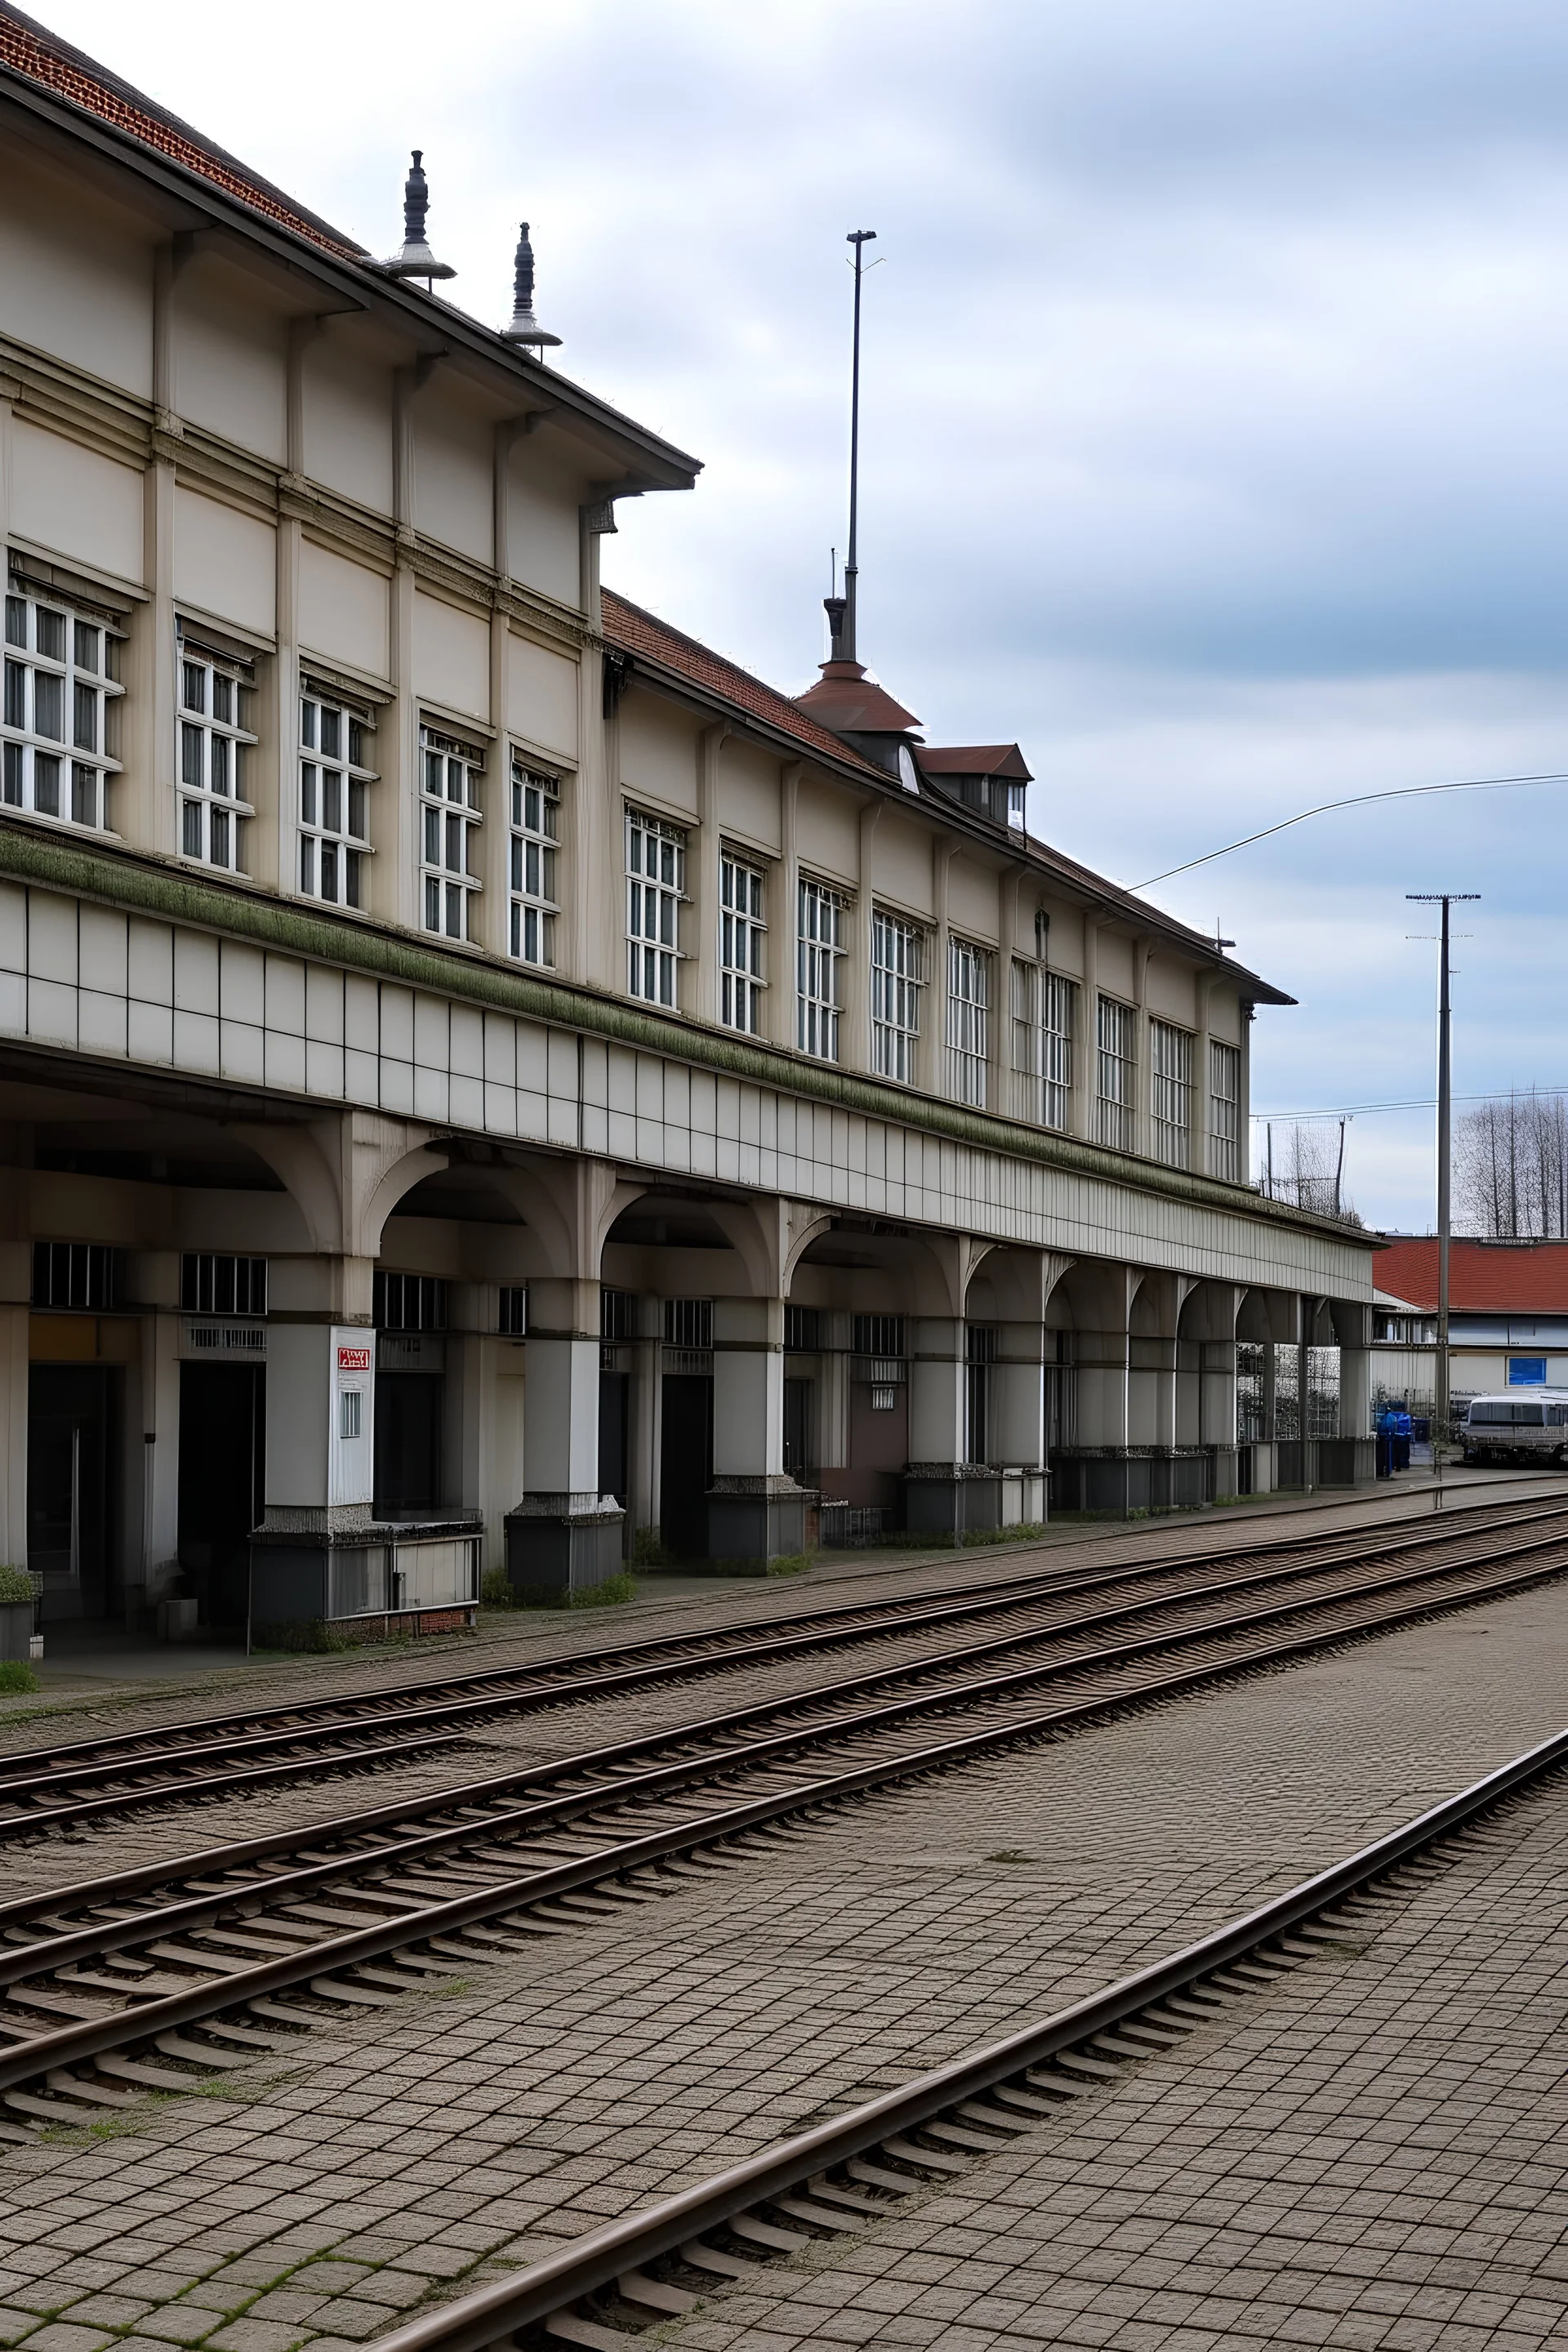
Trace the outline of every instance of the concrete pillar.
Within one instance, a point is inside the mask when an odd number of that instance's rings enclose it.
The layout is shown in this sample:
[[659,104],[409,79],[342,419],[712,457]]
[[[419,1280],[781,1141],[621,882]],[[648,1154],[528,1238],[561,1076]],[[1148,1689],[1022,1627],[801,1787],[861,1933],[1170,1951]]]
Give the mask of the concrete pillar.
[[1046,1467],[1044,1328],[1039,1321],[1011,1321],[999,1326],[996,1360],[991,1370],[991,1459],[1004,1472],[1000,1502],[1003,1525],[1042,1521],[1046,1516]]
[[253,1634],[361,1613],[385,1606],[384,1550],[374,1529],[375,1333],[367,1323],[303,1320],[269,1323],[264,1522],[252,1539],[251,1623]]
[[807,1493],[784,1470],[784,1301],[773,1298],[716,1298],[713,1303],[713,1486],[709,1494],[709,1550],[710,1558],[763,1560],[800,1553],[805,1549]]
[[967,1361],[963,1318],[914,1318],[910,1326],[909,1466],[905,1477],[905,1513],[908,1530],[942,1541],[957,1541],[967,1529],[994,1527],[1000,1518],[1000,1480],[989,1467],[966,1463]]
[[818,1466],[823,1469],[847,1469],[849,1461],[850,1357],[852,1318],[849,1313],[823,1309],[821,1316],[825,1344],[819,1357],[818,1436]]
[[620,1572],[622,1507],[598,1491],[600,1338],[600,1286],[596,1280],[553,1278],[530,1282],[523,1444],[523,1496],[506,1517],[507,1569],[519,1598],[556,1605]]
[[634,1529],[656,1529],[660,1520],[660,1330],[661,1303],[657,1297],[640,1297],[637,1303],[637,1331],[632,1393],[632,1424],[629,1451],[630,1507]]

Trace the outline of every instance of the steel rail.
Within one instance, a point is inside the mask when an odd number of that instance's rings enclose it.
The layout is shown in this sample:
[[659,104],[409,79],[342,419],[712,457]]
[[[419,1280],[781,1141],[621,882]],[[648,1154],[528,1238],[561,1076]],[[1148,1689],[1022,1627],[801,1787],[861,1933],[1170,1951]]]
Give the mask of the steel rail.
[[[110,1759],[61,1769],[57,1748],[47,1769],[37,1770],[34,1753],[26,1752],[28,1774],[6,1779],[0,1761],[0,1800],[49,1798],[0,1816],[0,1841],[141,1808],[149,1802],[191,1801],[269,1787],[322,1769],[353,1770],[362,1761],[397,1760],[396,1750],[360,1744],[300,1755],[304,1737],[363,1736],[386,1726],[390,1714],[378,1693],[367,1695],[363,1714],[339,1714],[313,1725],[247,1736],[222,1745],[112,1753]],[[500,1694],[475,1693],[415,1710],[400,1718],[400,1746],[448,1744],[462,1723],[525,1706],[581,1703],[668,1682],[674,1672],[706,1673],[776,1661],[816,1649],[919,1634],[954,1622],[1012,1612],[1087,1591],[1142,1584],[1190,1564],[1184,1559],[1113,1570],[1097,1569],[1052,1579],[1017,1579],[1009,1591],[908,1607],[896,1615],[872,1616],[839,1630],[801,1631],[787,1621],[781,1634],[686,1659],[618,1667],[570,1681],[521,1682],[516,1667],[495,1675],[511,1685]],[[1276,1564],[1276,1552],[1238,1548],[1235,1559],[1258,1563],[1246,1577],[1222,1574],[1136,1603],[1142,1610],[1173,1605],[1204,1593],[1325,1573],[1346,1557],[1377,1559],[1568,1517],[1568,1504],[1554,1504],[1500,1516],[1466,1513],[1482,1520],[1474,1529],[1452,1519],[1438,1531],[1430,1522],[1367,1545],[1361,1530],[1335,1534],[1311,1558]],[[234,1764],[206,1772],[180,1771],[208,1755],[231,1758],[281,1746],[293,1752],[269,1764]],[[61,1789],[113,1781],[100,1796],[58,1801]],[[1200,1555],[1191,1565],[1212,1570],[1230,1565],[1224,1556]],[[142,1785],[134,1775],[162,1769],[176,1777]],[[1022,1633],[1000,1645],[1033,1637]],[[447,1726],[445,1741],[434,1727]]]
[[[730,1807],[619,1841],[605,1849],[490,1884],[258,1964],[222,1963],[224,1971],[174,1993],[39,2033],[0,2049],[0,2094],[44,2075],[66,2096],[52,2112],[70,2116],[70,2081],[55,2078],[110,2051],[151,2041],[303,1984],[322,1998],[353,2001],[363,1994],[334,1990],[328,1980],[394,1953],[461,1934],[466,1927],[518,1913],[591,1885],[618,1880],[678,1853],[732,1841],[748,1831],[958,1763],[1122,1707],[1209,1684],[1226,1673],[1284,1660],[1431,1612],[1434,1595],[1305,1630],[1236,1657],[1209,1658],[1132,1689],[1091,1694],[1051,1708],[744,1800]],[[721,1778],[807,1743],[863,1733],[868,1718],[859,1717],[779,1734],[739,1756],[733,1751],[666,1769],[669,1773]],[[258,1898],[289,1895],[288,1885],[261,1878],[247,1887],[214,1891],[204,1898],[214,1909],[255,1908]],[[1479,1600],[1558,1571],[1535,1563],[1437,1601]],[[146,1916],[106,1923],[118,1946],[166,1933],[167,1922]],[[635,1789],[615,1782],[575,1793],[579,1811],[611,1808]],[[360,1867],[406,1864],[400,1847],[358,1857]],[[500,1825],[492,1821],[468,1826],[470,1840],[493,1838]],[[907,1700],[876,1711],[877,1718],[910,1712]],[[35,1977],[48,1966],[46,1947],[31,1954]],[[208,2065],[240,2063],[215,2046]]]
[[[489,1801],[520,1785],[544,1786],[571,1775],[586,1760],[626,1759],[865,1691],[890,1682],[919,1681],[968,1660],[1044,1645],[1131,1618],[1156,1617],[1220,1595],[1332,1573],[1333,1564],[1315,1560],[1278,1571],[1265,1566],[1238,1578],[1215,1580],[999,1635],[880,1667],[864,1667],[847,1676],[757,1701],[714,1716],[545,1764],[531,1763],[498,1775],[329,1822],[308,1832],[285,1832],[280,1839],[245,1843],[254,1854],[277,1852],[390,1818],[406,1820],[448,1810],[457,1803]],[[156,1802],[166,1793],[157,1785],[144,1790],[121,1791],[35,1811],[16,1826],[0,1821],[0,1836],[10,1826],[37,1832]],[[1296,1595],[1279,1605],[1281,1614],[1366,1591],[1458,1574],[1475,1563],[1466,1556],[1440,1559],[1394,1580],[1378,1572],[1354,1582],[1340,1582],[1321,1596]],[[285,1775],[280,1768],[264,1766],[173,1785],[183,1795],[239,1793]],[[1068,1673],[1121,1654],[1098,1650],[1077,1659],[1043,1661],[1015,1679]],[[1491,1538],[1495,1529],[1453,1530],[1398,1548],[1401,1554]],[[1568,1528],[1508,1545],[1502,1557],[1554,1548],[1568,1538]],[[1213,1630],[1215,1620],[1194,1627],[1163,1628],[1142,1646],[1153,1647]],[[0,1906],[0,1934],[20,1908],[36,1908],[36,1898]],[[157,1866],[161,1879],[184,1865]],[[1258,1622],[1260,1612],[1249,1612],[1246,1622]]]
[[[1013,2084],[1029,2086],[1032,2072],[1133,2021],[1324,1915],[1436,1843],[1568,1762],[1565,1729],[1455,1795],[1245,1916],[1100,1990],[649,2206],[595,2229],[519,2272],[395,2328],[369,2346],[366,2352],[488,2352],[587,2296],[624,2280],[644,2284],[648,2265],[683,2252],[745,2214],[807,2190],[807,2216],[818,2230],[863,2228],[863,2218],[811,2200],[809,2191],[835,2171],[899,2142],[892,2159],[907,2167],[912,2153],[906,2137]],[[1044,2106],[1026,2094],[1027,2105],[1008,2112],[992,2105],[985,2125],[997,2149],[1033,2126],[1026,2106]],[[554,2331],[578,2342],[613,2344],[616,2336],[573,2326]],[[784,2207],[799,2240],[800,2207]],[[983,2153],[981,2134],[972,2129],[962,2137]],[[921,2186],[917,2171],[908,2170],[909,2188]]]
[[[448,1694],[454,1706],[488,1713],[487,1693],[497,1690],[503,1704],[567,1702],[595,1694],[593,1678],[605,1675],[604,1689],[637,1687],[637,1677],[662,1678],[672,1670],[698,1672],[839,1640],[921,1630],[924,1625],[1022,1605],[1033,1597],[1149,1580],[1187,1568],[1216,1568],[1315,1552],[1327,1563],[1354,1553],[1374,1558],[1433,1540],[1434,1524],[1301,1531],[1275,1542],[1246,1542],[1208,1551],[1172,1550],[1154,1558],[1059,1570],[1037,1570],[1002,1580],[969,1581],[927,1593],[847,1603],[800,1615],[653,1639],[550,1661],[480,1669],[464,1675],[430,1677],[267,1709],[148,1726],[141,1729],[0,1753],[0,1799],[45,1782],[58,1788],[82,1765],[134,1770],[163,1760],[146,1743],[165,1740],[167,1761],[200,1760],[205,1738],[225,1751],[296,1742],[311,1733],[372,1731],[389,1717],[405,1725],[408,1706]],[[1568,1499],[1531,1496],[1500,1506],[1479,1502],[1444,1516],[1443,1528],[1458,1534],[1467,1520],[1499,1528],[1568,1514]]]

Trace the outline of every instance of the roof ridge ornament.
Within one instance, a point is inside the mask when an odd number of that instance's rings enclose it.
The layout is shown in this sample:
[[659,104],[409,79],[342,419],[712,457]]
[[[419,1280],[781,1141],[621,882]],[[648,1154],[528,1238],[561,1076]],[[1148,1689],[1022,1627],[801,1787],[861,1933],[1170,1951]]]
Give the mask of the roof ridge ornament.
[[544,347],[559,347],[563,338],[540,327],[534,313],[534,256],[530,238],[530,224],[522,221],[514,258],[514,309],[510,325],[501,331],[503,341],[522,347],[532,347],[538,353]]
[[422,151],[415,149],[404,192],[405,236],[401,251],[382,265],[388,275],[404,279],[424,279],[429,292],[436,279],[450,279],[458,274],[452,267],[437,260],[426,240],[426,223],[429,197],[428,184],[422,167]]

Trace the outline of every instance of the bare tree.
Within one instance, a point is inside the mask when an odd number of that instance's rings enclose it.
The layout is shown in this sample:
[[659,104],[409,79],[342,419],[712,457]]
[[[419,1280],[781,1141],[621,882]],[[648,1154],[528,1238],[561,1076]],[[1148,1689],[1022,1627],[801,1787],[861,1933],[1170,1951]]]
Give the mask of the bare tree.
[[1483,1237],[1505,1239],[1568,1238],[1568,1108],[1560,1094],[1542,1094],[1534,1089],[1490,1099],[1462,1114],[1456,1126],[1455,1152],[1456,1192],[1460,1219],[1468,1230]]

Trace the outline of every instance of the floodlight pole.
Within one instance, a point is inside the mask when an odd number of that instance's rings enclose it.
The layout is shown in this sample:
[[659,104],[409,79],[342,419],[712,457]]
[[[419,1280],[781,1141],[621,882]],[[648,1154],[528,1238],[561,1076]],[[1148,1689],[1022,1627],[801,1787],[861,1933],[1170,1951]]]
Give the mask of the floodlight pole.
[[1439,904],[1441,909],[1437,1094],[1437,1147],[1436,1192],[1438,1238],[1438,1298],[1434,1410],[1434,1463],[1440,1486],[1442,1470],[1441,1433],[1446,1432],[1450,1409],[1449,1326],[1451,1216],[1451,1050],[1450,907],[1455,902],[1479,900],[1479,893],[1406,893],[1410,902]]

